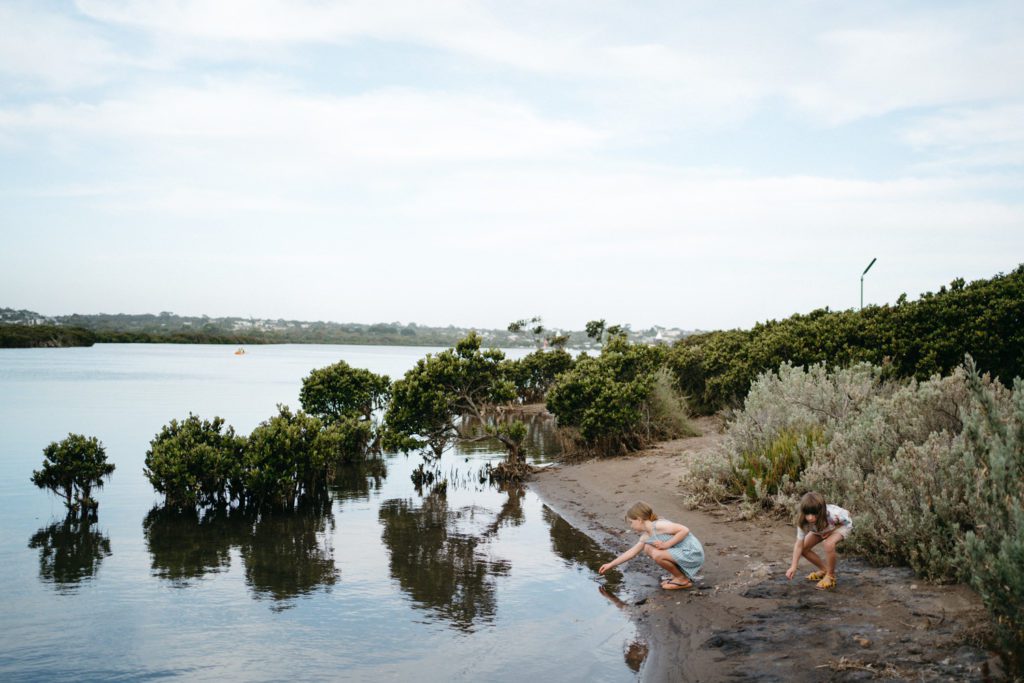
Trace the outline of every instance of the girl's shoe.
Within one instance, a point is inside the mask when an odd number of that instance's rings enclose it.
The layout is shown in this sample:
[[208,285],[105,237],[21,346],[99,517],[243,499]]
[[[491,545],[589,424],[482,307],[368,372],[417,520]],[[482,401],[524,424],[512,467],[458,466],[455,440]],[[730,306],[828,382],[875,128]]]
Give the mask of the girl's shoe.
[[831,590],[835,588],[836,584],[836,580],[834,575],[826,575],[816,584],[816,588],[822,590]]
[[664,581],[661,585],[662,588],[666,590],[680,590],[691,589],[695,586],[691,581],[684,579],[671,579],[673,580]]
[[817,582],[821,581],[826,576],[826,572],[820,571],[814,571],[807,575],[806,578],[807,580]]

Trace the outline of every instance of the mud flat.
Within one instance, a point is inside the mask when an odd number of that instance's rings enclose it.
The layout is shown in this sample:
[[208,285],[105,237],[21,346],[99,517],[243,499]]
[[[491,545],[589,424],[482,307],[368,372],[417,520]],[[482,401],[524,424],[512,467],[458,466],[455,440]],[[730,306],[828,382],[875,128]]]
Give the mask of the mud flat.
[[702,511],[687,510],[679,481],[692,453],[715,447],[721,438],[712,420],[701,421],[704,436],[667,442],[632,456],[551,467],[537,475],[530,485],[552,509],[611,552],[622,552],[637,540],[623,522],[623,512],[634,500],[647,500],[660,516],[686,524],[704,544],[707,557],[702,579],[693,591],[662,591],[657,566],[642,556],[622,567],[624,579],[617,595],[608,595],[635,619],[643,642],[623,646],[626,660],[646,657],[640,676],[647,681],[847,681],[880,680],[974,681],[1000,679],[999,659],[981,644],[989,618],[977,595],[965,586],[936,586],[919,581],[907,568],[873,567],[853,556],[840,556],[837,589],[826,593],[802,578],[813,569],[803,561],[798,576],[790,583],[785,577],[795,532],[787,523],[774,520],[740,520],[733,507]]

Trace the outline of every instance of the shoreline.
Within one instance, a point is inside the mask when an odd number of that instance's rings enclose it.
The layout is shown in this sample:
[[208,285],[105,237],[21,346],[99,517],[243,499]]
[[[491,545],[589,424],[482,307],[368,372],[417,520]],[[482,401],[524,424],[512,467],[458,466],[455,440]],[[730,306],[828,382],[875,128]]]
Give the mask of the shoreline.
[[834,591],[820,591],[800,577],[812,569],[804,560],[794,581],[785,580],[794,534],[791,525],[772,519],[739,520],[735,507],[692,511],[685,506],[679,481],[690,454],[717,447],[722,437],[713,418],[698,419],[701,436],[665,442],[631,455],[549,467],[535,475],[528,485],[552,509],[610,553],[618,554],[636,542],[623,521],[624,509],[637,500],[646,500],[661,517],[685,524],[704,545],[707,559],[695,591],[664,591],[659,586],[657,565],[641,556],[618,568],[623,577],[620,605],[630,616],[649,653],[639,675],[646,681],[712,681],[733,678],[755,681],[804,681],[921,678],[929,680],[983,680],[1001,671],[997,656],[976,644],[986,631],[989,617],[978,596],[965,585],[929,585],[904,567],[872,567],[858,558],[841,554],[837,574],[840,583]]

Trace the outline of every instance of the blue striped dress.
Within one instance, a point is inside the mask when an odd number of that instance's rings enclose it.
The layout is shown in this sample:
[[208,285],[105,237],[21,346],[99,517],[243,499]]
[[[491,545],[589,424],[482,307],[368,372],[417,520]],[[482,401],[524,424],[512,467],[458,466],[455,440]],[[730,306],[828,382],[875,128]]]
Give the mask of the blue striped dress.
[[[673,560],[688,578],[693,579],[697,576],[705,561],[705,553],[702,545],[691,530],[684,539],[675,545],[666,549]],[[667,520],[654,520],[652,522],[653,534],[644,542],[649,544],[658,541],[669,541],[675,534],[657,533],[657,523]]]

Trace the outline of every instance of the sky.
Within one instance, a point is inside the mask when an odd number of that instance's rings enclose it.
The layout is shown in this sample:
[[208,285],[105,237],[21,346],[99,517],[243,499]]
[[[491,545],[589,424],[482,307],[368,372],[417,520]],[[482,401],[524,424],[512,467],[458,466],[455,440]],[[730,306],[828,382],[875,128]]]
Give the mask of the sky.
[[0,3],[0,305],[52,314],[123,312],[498,327],[539,314],[548,326],[578,329],[588,320],[701,329],[741,327],[823,307],[859,307],[861,273],[873,257],[879,259],[864,279],[864,303],[881,304],[935,290],[955,278],[984,279],[1024,263],[1024,2],[964,1],[619,2],[614,0],[547,2],[259,0],[97,0]]

